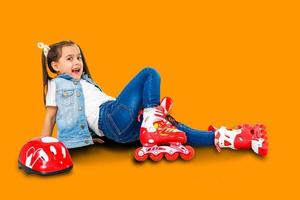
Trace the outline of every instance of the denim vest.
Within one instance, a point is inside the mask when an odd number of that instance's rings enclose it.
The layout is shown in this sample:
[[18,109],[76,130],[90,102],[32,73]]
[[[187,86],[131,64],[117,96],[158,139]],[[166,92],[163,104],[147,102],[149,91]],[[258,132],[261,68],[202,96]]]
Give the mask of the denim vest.
[[[84,96],[83,95],[82,87],[79,80],[74,79],[73,77],[67,74],[61,74],[54,79],[56,86],[56,101],[58,108],[56,117],[56,121],[58,129],[58,139],[65,144],[66,148],[75,148],[89,145],[93,144],[92,138],[89,129],[87,120],[85,114]],[[102,91],[100,87],[92,80],[85,74],[81,78],[94,85]]]

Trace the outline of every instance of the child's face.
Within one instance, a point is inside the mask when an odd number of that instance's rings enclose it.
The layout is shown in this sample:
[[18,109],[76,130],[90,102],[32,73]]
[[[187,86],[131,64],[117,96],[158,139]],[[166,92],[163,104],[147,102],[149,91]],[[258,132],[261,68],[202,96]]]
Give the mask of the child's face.
[[81,55],[79,47],[77,45],[74,45],[70,46],[66,46],[62,47],[62,54],[58,61],[56,62],[52,62],[52,66],[58,73],[59,74],[65,73],[70,75],[74,78],[76,79],[80,79],[83,72],[83,64]]

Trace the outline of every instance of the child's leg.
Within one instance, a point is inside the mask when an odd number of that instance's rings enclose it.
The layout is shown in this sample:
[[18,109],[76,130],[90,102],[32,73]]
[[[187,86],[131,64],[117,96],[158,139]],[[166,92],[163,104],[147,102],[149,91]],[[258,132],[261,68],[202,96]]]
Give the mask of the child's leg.
[[186,125],[182,123],[175,120],[172,116],[168,114],[166,117],[167,120],[178,129],[186,133],[187,139],[187,143],[191,145],[200,146],[210,146],[214,145],[215,133],[214,131],[205,131],[201,130],[193,129]]
[[141,109],[144,108],[153,107],[159,105],[160,101],[160,76],[156,70],[152,68],[145,68],[134,77],[127,85],[116,99],[116,100],[105,105],[101,109],[99,120],[99,126],[108,138],[118,142],[125,143],[134,141],[139,139],[139,132],[141,123],[137,122],[137,118]]
[[187,143],[191,145],[198,146],[213,146],[214,144],[214,140],[215,136],[214,131],[205,131],[193,129],[189,127],[184,124],[180,123],[179,122],[176,126],[176,128],[180,130],[185,132],[187,137]]
[[130,81],[117,98],[118,102],[131,108],[134,110],[134,114],[137,116],[141,108],[145,108],[152,107],[156,106],[160,104],[160,76],[158,72],[154,69],[152,68],[145,68],[140,72]]
[[254,125],[256,126],[245,125],[241,126],[237,129],[226,129],[225,127],[218,129],[210,131],[206,131],[196,130],[189,127],[181,123],[176,124],[177,129],[185,132],[187,137],[187,143],[192,145],[199,146],[211,146],[216,145],[217,150],[221,152],[221,148],[242,149],[251,149],[257,154],[262,156],[266,156],[268,152],[268,145],[265,128],[263,125]]
[[266,156],[268,152],[268,147],[266,127],[261,124],[257,124],[253,126],[248,124],[240,125],[235,129],[227,129],[226,127],[222,127],[218,129],[212,126],[209,127],[209,131],[205,131],[197,130],[191,128],[181,123],[176,121],[171,115],[167,115],[166,119],[174,125],[178,129],[185,132],[187,137],[187,143],[198,146],[209,146],[214,145],[218,151],[221,151],[221,148],[242,149],[251,149],[257,154],[262,156]]

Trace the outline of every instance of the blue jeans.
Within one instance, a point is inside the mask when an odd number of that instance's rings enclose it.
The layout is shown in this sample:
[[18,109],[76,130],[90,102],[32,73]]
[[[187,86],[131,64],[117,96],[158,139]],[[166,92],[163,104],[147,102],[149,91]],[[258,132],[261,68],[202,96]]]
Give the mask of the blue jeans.
[[[110,101],[106,102],[100,106],[99,119],[98,125],[106,137],[120,143],[127,143],[139,140],[139,132],[141,124],[137,119],[140,110],[144,108],[156,106],[160,104],[160,75],[154,68],[145,68],[134,77],[123,90],[119,96],[117,97],[115,101]],[[176,127],[186,133],[187,137],[187,143],[192,145],[201,146],[205,146],[214,145],[214,132],[208,131],[204,131],[193,129],[181,123],[179,123]]]

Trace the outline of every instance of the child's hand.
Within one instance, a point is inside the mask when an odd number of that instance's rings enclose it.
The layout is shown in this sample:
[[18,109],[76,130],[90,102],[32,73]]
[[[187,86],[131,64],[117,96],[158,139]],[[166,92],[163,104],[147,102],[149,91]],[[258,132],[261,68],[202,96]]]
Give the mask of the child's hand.
[[105,143],[102,139],[98,138],[94,138],[92,139],[95,144],[101,144]]

